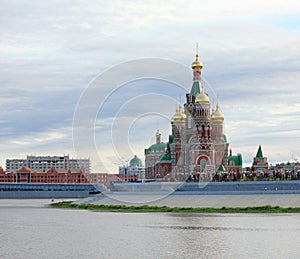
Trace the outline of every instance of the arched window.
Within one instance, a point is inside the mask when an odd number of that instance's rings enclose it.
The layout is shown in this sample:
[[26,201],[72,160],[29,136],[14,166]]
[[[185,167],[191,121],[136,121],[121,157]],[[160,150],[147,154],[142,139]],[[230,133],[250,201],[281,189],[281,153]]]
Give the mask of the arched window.
[[191,117],[189,114],[188,118],[187,123],[188,121],[188,128],[191,128],[192,124]]
[[204,170],[206,166],[206,159],[202,158],[200,161],[200,170],[203,171],[204,171]]

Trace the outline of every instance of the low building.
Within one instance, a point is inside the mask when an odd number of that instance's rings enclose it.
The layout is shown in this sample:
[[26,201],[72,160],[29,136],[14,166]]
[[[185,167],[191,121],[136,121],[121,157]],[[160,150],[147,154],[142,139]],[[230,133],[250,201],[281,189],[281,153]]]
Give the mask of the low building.
[[269,166],[267,161],[267,157],[264,157],[262,151],[261,145],[260,144],[256,155],[253,159],[252,169],[253,173],[257,175],[264,174],[268,174],[268,168]]
[[107,187],[109,187],[111,182],[119,182],[124,180],[117,174],[101,173],[89,173],[91,174],[86,174],[86,179],[87,183],[96,184],[102,184],[106,186]]
[[[163,172],[159,173],[162,169],[161,168],[165,166],[163,165],[159,165],[159,162],[162,158],[163,164],[165,164],[166,160],[169,164],[171,160],[170,153],[168,157],[165,157],[165,156],[167,149],[167,143],[161,142],[161,134],[159,130],[158,129],[155,135],[156,137],[156,143],[151,145],[148,149],[147,147],[144,152],[145,156],[145,177],[148,179],[162,178],[164,177],[162,173]],[[170,165],[167,169],[167,171],[171,171]]]
[[228,161],[227,170],[229,173],[233,173],[239,178],[242,174],[242,155],[239,153],[236,154],[238,155],[232,155],[232,149],[230,149],[230,153],[228,157]]
[[[130,160],[129,165],[124,165],[119,167],[119,177],[121,177],[123,179],[127,179],[134,180],[132,179],[140,180],[145,179],[145,168],[142,164],[142,161],[136,155]],[[131,176],[137,176],[132,178]],[[125,176],[127,177],[124,177]]]
[[34,171],[27,167],[22,167],[15,172],[5,172],[4,169],[0,170],[0,182],[13,183],[87,183],[85,169],[81,169],[79,172],[63,171],[58,172],[54,167],[46,171]]

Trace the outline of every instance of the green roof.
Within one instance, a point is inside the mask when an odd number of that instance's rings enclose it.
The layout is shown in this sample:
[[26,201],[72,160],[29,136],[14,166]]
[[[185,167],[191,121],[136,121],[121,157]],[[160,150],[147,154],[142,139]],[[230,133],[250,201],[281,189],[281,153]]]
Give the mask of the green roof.
[[191,94],[194,96],[195,100],[197,96],[200,92],[200,82],[198,81],[194,81],[192,87],[190,95]]
[[165,143],[159,143],[151,145],[148,149],[145,149],[145,154],[148,154],[152,152],[165,152],[166,148],[167,148],[167,144]]
[[229,156],[228,159],[228,165],[230,165],[230,161],[234,161],[234,165],[237,166],[242,166],[242,156],[239,152],[237,155],[233,156]]
[[294,164],[292,164],[289,162],[288,161],[286,165],[284,165],[284,168],[293,168],[294,166]]
[[263,154],[262,151],[261,146],[260,144],[257,152],[256,157],[257,158],[263,158]]
[[221,164],[218,169],[217,172],[226,172],[226,171],[225,167]]
[[171,161],[171,157],[170,153],[165,153],[162,157],[161,155],[160,161]]
[[141,166],[142,164],[142,162],[135,154],[134,159],[133,157],[130,161],[130,166],[136,165]]

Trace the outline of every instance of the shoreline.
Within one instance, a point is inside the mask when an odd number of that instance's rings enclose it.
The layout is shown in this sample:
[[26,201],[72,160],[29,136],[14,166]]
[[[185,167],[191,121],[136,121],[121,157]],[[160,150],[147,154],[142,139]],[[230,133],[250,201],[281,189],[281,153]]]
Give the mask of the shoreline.
[[143,213],[300,213],[300,207],[291,207],[285,208],[277,206],[265,205],[267,206],[241,207],[228,207],[224,206],[220,208],[198,207],[199,208],[191,207],[179,207],[157,206],[142,205],[138,206],[116,205],[104,205],[88,204],[80,203],[82,204],[75,203],[71,201],[63,201],[65,202],[51,203],[50,207],[58,208],[71,209],[79,209],[90,210],[100,212],[120,212]]

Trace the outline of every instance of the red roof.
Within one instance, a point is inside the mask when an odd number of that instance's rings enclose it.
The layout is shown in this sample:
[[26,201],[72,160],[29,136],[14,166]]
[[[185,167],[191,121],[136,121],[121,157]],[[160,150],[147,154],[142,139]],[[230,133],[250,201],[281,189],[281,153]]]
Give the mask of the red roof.
[[52,173],[56,174],[59,172],[53,167],[52,167],[46,172],[48,173]]
[[20,170],[19,168],[17,172],[26,172],[31,173],[31,170],[27,167],[24,166],[20,168]]

